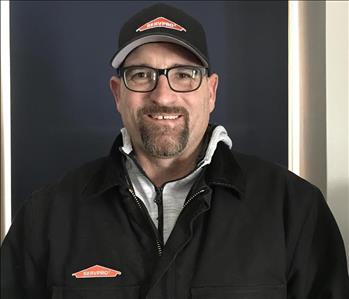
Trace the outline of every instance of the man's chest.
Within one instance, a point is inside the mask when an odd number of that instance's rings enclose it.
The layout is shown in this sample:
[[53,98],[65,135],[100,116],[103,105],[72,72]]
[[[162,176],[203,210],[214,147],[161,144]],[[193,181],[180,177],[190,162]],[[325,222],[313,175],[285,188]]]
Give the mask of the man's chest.
[[[224,192],[207,193],[200,196],[183,209],[164,248],[159,250],[157,240],[149,218],[145,217],[144,213],[131,196],[118,198],[119,194],[110,192],[104,195],[99,204],[90,203],[79,209],[57,228],[54,234],[55,238],[50,240],[50,257],[48,271],[48,284],[54,287],[54,292],[67,294],[61,298],[70,298],[69,293],[74,294],[71,298],[94,298],[98,292],[104,298],[216,298],[214,293],[221,298],[282,298],[285,268],[285,260],[282,230],[265,219],[268,215],[256,215],[245,205],[238,201],[228,201]],[[268,294],[263,297],[250,297],[254,294]],[[211,198],[210,205],[207,205],[206,196]]]

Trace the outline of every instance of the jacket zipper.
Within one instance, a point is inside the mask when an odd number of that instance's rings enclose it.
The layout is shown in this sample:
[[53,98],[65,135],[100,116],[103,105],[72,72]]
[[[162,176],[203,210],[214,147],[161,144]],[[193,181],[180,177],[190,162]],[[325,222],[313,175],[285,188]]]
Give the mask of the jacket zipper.
[[158,210],[158,235],[160,239],[161,244],[164,245],[163,230],[164,221],[163,214],[163,188],[161,187],[155,187],[156,189],[156,194],[155,203],[157,204]]
[[[156,240],[156,244],[158,255],[161,256],[162,254],[162,248],[161,243],[158,237],[158,234],[154,231],[155,236]],[[139,208],[144,212],[144,208],[143,208],[139,198],[138,198],[134,192],[130,187],[129,189],[128,189],[131,194],[135,200]],[[153,223],[150,224],[153,226]],[[150,221],[152,221],[151,218]]]
[[[195,198],[207,190],[205,187],[194,194],[187,200],[183,206],[182,210],[180,214],[181,214],[186,206]],[[155,236],[156,240],[156,244],[158,252],[158,255],[161,256],[163,251],[162,249],[161,242],[158,237],[158,234],[154,231]],[[144,208],[143,208],[139,198],[135,195],[134,191],[130,188],[129,187],[129,191],[135,200],[139,208],[144,212]],[[153,223],[151,223],[152,225],[153,227]],[[152,221],[151,218],[150,221]]]
[[200,194],[206,191],[206,188],[200,190],[194,194],[184,203],[182,211],[195,197],[196,197]]
[[191,196],[190,197],[184,204],[182,209],[179,215],[178,216],[177,222],[179,218],[182,214],[186,206],[192,202],[192,200],[198,196],[199,195],[205,192],[206,190],[207,192],[207,188],[204,188],[200,190],[195,193]]

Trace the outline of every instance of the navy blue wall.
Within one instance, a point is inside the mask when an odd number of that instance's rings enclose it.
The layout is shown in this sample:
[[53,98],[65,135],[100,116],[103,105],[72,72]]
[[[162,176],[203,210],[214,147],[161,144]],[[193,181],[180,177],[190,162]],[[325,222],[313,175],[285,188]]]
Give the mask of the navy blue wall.
[[[114,70],[109,66],[109,60],[116,49],[119,28],[130,15],[155,1],[101,1],[51,2],[11,1],[12,130],[13,212],[17,210],[22,200],[27,199],[32,191],[61,177],[65,172],[93,159],[107,154],[114,138],[121,128],[121,121],[115,109],[108,81]],[[287,1],[241,1],[208,1],[204,2],[176,1],[171,3],[185,10],[203,23],[207,31],[212,67],[220,76],[217,106],[211,120],[225,126],[233,139],[235,148],[287,166]]]

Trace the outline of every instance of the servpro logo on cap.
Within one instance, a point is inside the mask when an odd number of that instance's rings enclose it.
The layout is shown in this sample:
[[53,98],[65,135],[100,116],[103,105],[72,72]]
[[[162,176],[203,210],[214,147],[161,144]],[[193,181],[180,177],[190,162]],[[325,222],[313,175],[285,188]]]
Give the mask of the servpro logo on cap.
[[166,18],[162,17],[159,17],[146,23],[137,29],[136,32],[143,32],[143,31],[155,28],[159,28],[160,27],[174,30],[187,32],[185,28],[170,20]]

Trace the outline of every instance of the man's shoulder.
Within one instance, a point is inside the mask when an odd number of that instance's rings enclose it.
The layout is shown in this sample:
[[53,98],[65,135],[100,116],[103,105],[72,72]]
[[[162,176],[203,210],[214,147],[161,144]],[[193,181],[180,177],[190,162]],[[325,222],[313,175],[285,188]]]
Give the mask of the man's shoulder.
[[103,177],[106,182],[107,178],[108,172],[110,173],[113,160],[110,156],[99,158],[83,164],[81,166],[69,171],[54,182],[46,185],[34,191],[29,198],[23,201],[20,209],[16,213],[16,219],[20,215],[37,215],[34,217],[38,222],[42,218],[46,217],[45,215],[66,215],[66,216],[78,206],[85,202],[85,191],[87,187],[96,182],[96,179]]
[[91,181],[95,178],[100,175],[105,175],[106,170],[110,167],[110,163],[112,163],[112,160],[110,156],[104,156],[90,161],[83,164],[78,167],[71,170],[67,172],[55,181],[33,192],[32,197],[34,198],[51,196],[52,198],[56,195],[78,196],[78,195],[83,193],[85,189]]
[[291,171],[285,166],[278,163],[269,161],[260,157],[254,155],[242,153],[234,150],[231,151],[236,161],[240,167],[247,181],[256,181],[259,185],[270,186],[274,186],[275,189],[280,188],[284,188],[290,193],[294,192],[298,194],[317,194],[321,193],[318,187]]
[[258,212],[274,210],[276,218],[281,213],[287,214],[288,219],[295,219],[302,222],[313,211],[318,209],[327,210],[324,197],[319,188],[307,180],[289,170],[284,166],[255,156],[232,151],[235,160],[240,167],[245,179],[245,198],[250,207],[255,207]]
[[255,174],[257,175],[261,173],[265,173],[265,172],[283,176],[284,175],[296,175],[290,171],[283,165],[276,162],[270,161],[256,155],[244,153],[233,149],[232,148],[231,152],[236,161],[241,168],[244,173],[248,175]]

